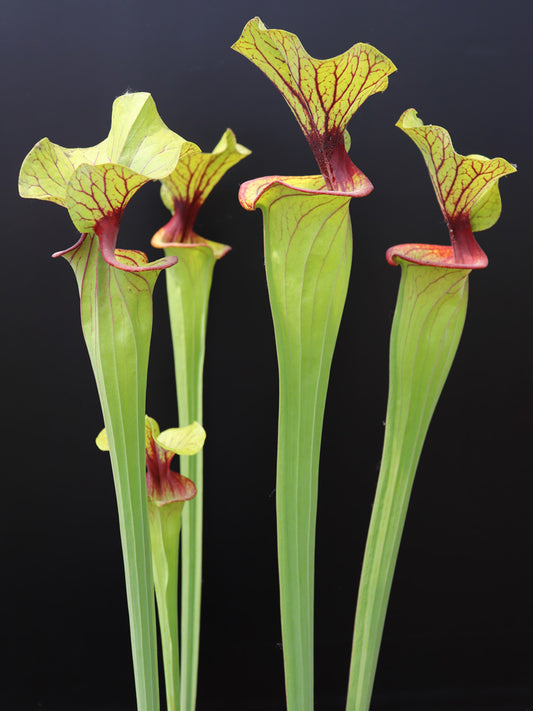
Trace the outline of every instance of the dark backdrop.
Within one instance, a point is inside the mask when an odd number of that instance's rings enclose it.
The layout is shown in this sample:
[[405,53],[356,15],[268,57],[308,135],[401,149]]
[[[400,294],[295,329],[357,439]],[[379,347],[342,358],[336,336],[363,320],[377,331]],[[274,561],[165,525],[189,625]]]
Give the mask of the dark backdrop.
[[[373,195],[353,203],[356,259],[331,379],[323,440],[317,556],[316,688],[320,709],[341,709],[346,683],[356,589],[380,457],[386,404],[388,339],[399,275],[383,258],[387,247],[405,241],[447,242],[447,233],[418,150],[394,125],[403,110],[415,106],[424,121],[447,127],[459,152],[501,156],[519,164],[519,173],[502,181],[503,214],[496,226],[479,237],[491,260],[489,269],[472,275],[469,315],[458,355],[436,413],[419,468],[396,575],[376,683],[375,709],[454,709],[451,699],[477,709],[533,708],[532,652],[531,279],[531,4],[522,0],[325,2],[296,0],[152,1],[3,0],[2,7],[2,277],[4,490],[1,523],[3,573],[1,599],[3,653],[0,707],[14,711],[134,709],[134,702],[124,585],[112,479],[108,461],[93,444],[103,422],[79,324],[77,289],[67,263],[50,259],[51,252],[70,246],[76,237],[66,211],[52,205],[18,198],[17,173],[24,156],[43,135],[64,146],[92,145],[107,136],[112,100],[126,90],[151,91],[166,125],[209,151],[228,125],[254,153],[226,175],[201,212],[196,229],[205,237],[231,244],[234,250],[216,268],[210,310],[205,381],[205,424],[208,431],[204,595],[199,710],[282,709],[283,697],[275,544],[275,467],[277,388],[274,341],[263,270],[261,214],[243,212],[235,198],[240,182],[259,175],[315,173],[313,158],[285,102],[258,69],[230,49],[247,20],[258,13],[267,25],[297,32],[310,54],[322,58],[341,53],[358,40],[374,44],[399,66],[386,93],[369,99],[351,122],[352,156],[376,186]],[[156,289],[148,410],[165,428],[177,423],[163,278]],[[148,239],[168,218],[154,183],[139,192],[126,211],[119,246],[145,249],[154,258]]]

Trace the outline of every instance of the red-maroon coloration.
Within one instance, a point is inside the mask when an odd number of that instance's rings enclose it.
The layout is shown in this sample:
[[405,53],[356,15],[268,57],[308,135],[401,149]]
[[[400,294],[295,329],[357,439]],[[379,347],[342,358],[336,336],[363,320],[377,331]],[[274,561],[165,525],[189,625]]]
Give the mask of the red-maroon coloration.
[[113,212],[108,216],[101,218],[97,223],[95,227],[95,232],[98,237],[101,253],[103,258],[108,264],[115,265],[117,261],[115,255],[115,250],[122,213]]
[[64,250],[57,251],[52,254],[52,258],[55,258],[63,256],[77,249],[83,243],[87,236],[87,233],[82,233],[76,243],[70,247]]
[[387,261],[393,266],[397,263],[394,258],[398,256],[408,261],[424,265],[450,268],[479,269],[487,267],[488,263],[488,258],[475,239],[469,219],[461,214],[454,220],[447,219],[451,242],[451,246],[416,244],[418,243],[398,245],[389,249],[386,254]]
[[345,148],[344,135],[339,130],[322,135],[306,133],[306,137],[320,169],[328,190],[333,191],[351,192],[356,197],[364,197],[373,191],[373,184],[351,160]]
[[475,269],[485,268],[488,263],[487,257],[477,242],[473,232],[488,229],[497,221],[501,210],[501,203],[498,190],[499,179],[516,171],[516,167],[502,158],[491,159],[475,154],[463,156],[455,152],[450,135],[446,129],[436,125],[423,125],[415,109],[411,108],[403,113],[396,125],[413,140],[422,153],[442,212],[448,228],[453,256],[453,264],[447,263],[447,267],[454,266]]
[[450,236],[453,250],[454,258],[458,265],[467,265],[474,264],[473,268],[482,268],[486,267],[488,263],[488,259],[486,255],[479,245],[474,235],[471,227],[469,218],[460,217],[449,224]]
[[[155,262],[149,263],[145,254],[137,250],[127,250],[115,249],[118,233],[118,225],[115,229],[112,224],[107,226],[97,234],[101,253],[104,261],[110,265],[123,271],[132,272],[139,272],[164,269],[172,266],[177,263],[178,258],[174,256],[166,257]],[[53,258],[64,256],[80,247],[89,234],[87,233],[82,233],[78,241],[70,247],[52,254]],[[125,263],[124,259],[121,261],[117,259],[117,255],[127,255],[128,253],[140,255],[139,261],[131,260],[131,264]]]
[[191,480],[171,470],[170,465],[175,453],[167,450],[155,442],[151,429],[146,427],[146,470],[147,491],[149,499],[160,505],[180,501],[186,501],[194,498],[197,492],[196,487]]
[[197,195],[191,202],[175,199],[173,204],[174,206],[174,213],[169,222],[160,229],[157,234],[157,242],[170,245],[177,244],[193,244],[198,242],[198,237],[194,231],[194,224],[202,202]]
[[156,265],[148,263],[146,265],[132,266],[125,264],[117,259],[115,251],[119,228],[122,215],[115,212],[108,216],[104,217],[96,223],[95,232],[98,237],[100,249],[103,259],[110,265],[126,271],[132,271],[134,272],[166,268],[174,265],[177,261],[177,257],[169,257],[159,261]]

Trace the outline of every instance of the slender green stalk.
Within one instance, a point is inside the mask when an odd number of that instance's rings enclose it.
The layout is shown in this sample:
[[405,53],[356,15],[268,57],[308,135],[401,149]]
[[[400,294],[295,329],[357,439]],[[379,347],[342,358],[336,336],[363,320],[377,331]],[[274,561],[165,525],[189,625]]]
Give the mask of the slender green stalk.
[[[227,246],[206,240],[194,232],[194,224],[198,211],[213,188],[229,168],[247,156],[251,151],[237,143],[235,135],[227,128],[211,153],[202,153],[197,146],[189,145],[188,154],[181,160],[174,172],[162,181],[161,198],[172,214],[170,221],[157,232],[152,241],[153,247],[164,248],[167,254],[178,258],[179,267],[166,277],[172,335],[177,393],[179,421],[183,427],[194,421],[201,424],[203,415],[203,374],[208,303],[214,264],[231,249]],[[183,516],[181,594],[181,702],[183,711],[194,711],[196,702],[199,652],[202,564],[203,495],[203,456],[201,451],[194,456],[182,457],[180,464],[183,474],[197,486],[197,497],[186,508]]]
[[262,208],[265,225],[265,263],[277,345],[280,380],[280,406],[278,436],[277,490],[277,520],[281,610],[287,705],[289,711],[311,711],[313,707],[313,617],[315,538],[320,444],[329,371],[346,296],[351,263],[352,244],[348,205],[351,197],[363,197],[372,191],[373,185],[348,156],[350,141],[346,126],[357,109],[369,96],[386,88],[395,64],[369,44],[358,43],[338,56],[323,60],[311,57],[295,34],[266,27],[257,16],[248,22],[233,48],[254,63],[278,87],[303,131],[319,167],[321,176],[299,177],[267,176],[241,185],[239,197],[244,209]]
[[279,367],[280,391],[276,495],[281,612],[287,703],[289,709],[305,711],[313,708],[313,639],[315,536],[321,435],[330,367],[345,300],[351,264],[352,242],[348,205],[350,197],[316,193],[308,194],[286,185],[275,185],[264,194],[258,204],[263,209],[265,226],[265,263],[275,330]]
[[474,231],[489,229],[497,220],[502,210],[498,182],[501,177],[515,172],[516,168],[502,158],[490,159],[477,154],[462,156],[454,150],[449,133],[438,125],[424,125],[414,109],[407,109],[396,124],[415,142],[424,157],[435,192],[449,231],[451,246],[408,244],[390,248],[387,253],[389,263],[402,265],[402,276],[391,336],[389,395],[383,456],[367,542],[357,604],[347,704],[347,711],[368,711],[390,590],[415,472],[431,418],[456,353],[466,314],[469,272],[487,267],[488,259],[474,237]]
[[[207,246],[190,245],[181,247],[165,247],[166,255],[179,255],[179,264],[167,272],[167,289],[173,345],[179,420],[181,427],[195,420],[201,424],[203,420],[203,373],[208,303],[213,271],[216,260],[212,249]],[[180,457],[180,472],[197,486],[197,495],[185,508],[182,517],[181,625],[181,708],[185,711],[193,711],[196,702],[199,650],[202,568],[203,489],[203,454],[201,450],[197,455]]]
[[146,416],[146,452],[148,508],[149,512],[155,587],[159,617],[165,675],[167,702],[167,711],[178,711],[180,707],[180,682],[178,616],[178,575],[180,526],[184,502],[196,497],[197,489],[193,482],[169,468],[174,455],[194,455],[202,449],[205,439],[205,431],[198,422],[179,428],[171,428],[161,433],[156,421]]
[[397,305],[391,333],[389,394],[383,455],[366,547],[357,605],[347,703],[347,711],[367,711],[369,707],[388,601],[412,486],[421,451],[432,416],[457,350],[466,314],[469,270],[414,264],[398,259],[403,269]]
[[149,501],[150,529],[152,547],[154,580],[160,629],[165,680],[167,711],[180,711],[180,679],[179,656],[178,611],[177,603],[179,543],[181,520],[181,511],[185,502],[177,502],[163,506]]
[[149,263],[144,253],[115,249],[124,209],[137,190],[151,180],[163,179],[174,172],[181,152],[196,149],[165,126],[158,114],[152,97],[145,93],[130,93],[116,99],[113,106],[110,132],[105,140],[92,147],[69,149],[52,143],[46,138],[39,141],[25,158],[19,176],[20,196],[51,201],[66,207],[75,226],[82,234],[78,244],[54,256],[65,256],[74,270],[80,291],[82,327],[98,387],[111,455],[124,557],[126,584],[132,638],[133,658],[139,711],[157,711],[159,703],[153,587],[145,477],[144,418],[148,357],[152,320],[152,290],[159,271],[175,263],[175,259]]
[[95,236],[87,236],[80,246],[64,255],[74,269],[80,290],[82,327],[97,385],[110,446],[111,460],[116,492],[124,562],[138,711],[154,711],[159,708],[157,657],[151,554],[146,496],[144,413],[149,346],[152,321],[151,297],[158,270],[139,273],[125,272],[111,266],[103,260]]
[[[146,484],[154,584],[158,608],[165,677],[167,711],[178,711],[180,707],[180,694],[178,612],[177,600],[180,526],[184,502],[192,499],[196,494],[196,487],[192,482],[171,469],[171,463],[175,454],[186,455],[196,454],[203,446],[205,439],[205,430],[196,422],[182,428],[170,428],[161,433],[157,421],[145,416]],[[110,442],[105,428],[96,439],[96,444],[102,451],[110,451]]]

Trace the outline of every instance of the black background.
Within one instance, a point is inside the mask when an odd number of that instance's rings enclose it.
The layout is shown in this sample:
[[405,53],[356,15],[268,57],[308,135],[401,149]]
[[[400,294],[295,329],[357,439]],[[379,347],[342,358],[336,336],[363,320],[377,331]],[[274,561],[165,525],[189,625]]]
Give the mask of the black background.
[[[17,173],[24,156],[43,135],[64,146],[94,145],[108,134],[112,99],[127,90],[150,91],[167,126],[210,151],[228,125],[254,153],[227,174],[199,214],[197,232],[234,248],[216,267],[211,300],[205,377],[206,475],[205,568],[199,711],[284,708],[275,547],[275,467],[277,387],[274,341],[263,270],[261,213],[246,213],[237,203],[238,184],[257,175],[316,173],[312,155],[284,101],[258,69],[230,49],[248,19],[257,14],[268,25],[296,32],[311,55],[321,58],[337,55],[359,40],[374,44],[399,66],[386,93],[370,98],[351,121],[352,158],[376,185],[373,195],[352,203],[355,245],[352,278],[332,373],[324,431],[318,524],[316,616],[316,684],[319,709],[343,709],[356,589],[380,457],[387,392],[387,348],[399,273],[384,262],[386,248],[405,241],[447,242],[447,233],[418,149],[393,125],[406,108],[415,107],[424,121],[447,127],[459,152],[501,156],[519,165],[519,173],[500,181],[504,209],[498,224],[478,238],[490,257],[489,269],[472,275],[469,314],[458,355],[431,426],[417,476],[393,590],[376,683],[375,709],[533,709],[532,539],[531,209],[531,3],[487,0],[329,2],[288,0],[169,2],[3,0],[0,44],[2,83],[2,361],[4,402],[1,621],[3,653],[0,708],[14,711],[135,708],[119,536],[109,461],[93,444],[102,422],[94,383],[80,329],[76,284],[67,263],[49,257],[77,239],[66,212],[55,205],[18,198]],[[176,424],[171,356],[163,278],[157,287],[147,410],[165,428]],[[155,259],[148,240],[167,218],[154,183],[140,190],[126,211],[118,246],[144,249]]]

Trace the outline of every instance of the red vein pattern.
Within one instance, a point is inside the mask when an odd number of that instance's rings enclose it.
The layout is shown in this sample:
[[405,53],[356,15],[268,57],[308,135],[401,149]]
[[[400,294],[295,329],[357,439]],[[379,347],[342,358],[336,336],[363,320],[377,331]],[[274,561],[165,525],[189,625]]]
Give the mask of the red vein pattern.
[[515,167],[502,158],[489,159],[479,155],[462,156],[455,151],[449,134],[444,128],[433,125],[423,125],[414,109],[408,109],[400,118],[397,124],[415,143],[422,153],[440,206],[448,226],[455,261],[460,265],[478,268],[485,267],[489,261],[473,236],[473,230],[479,231],[491,227],[497,220],[501,211],[501,202],[498,189],[498,179],[515,171]]
[[172,470],[170,464],[176,453],[164,447],[156,440],[160,433],[158,423],[146,415],[145,420],[146,456],[146,462],[147,470],[146,474],[148,497],[158,505],[186,501],[195,497],[197,492],[195,484],[189,479]]
[[93,147],[69,149],[52,143],[46,138],[37,143],[23,162],[19,179],[19,190],[22,197],[41,199],[54,202],[67,208],[75,225],[82,232],[81,244],[86,234],[98,234],[102,255],[108,263],[127,271],[159,269],[175,264],[176,258],[141,266],[124,264],[116,258],[115,247],[122,214],[129,200],[140,187],[150,180],[164,178],[174,170],[182,150],[186,153],[197,148],[167,128],[159,116],[152,97],[144,92],[121,96],[114,102],[110,132],[106,139]]
[[[212,244],[194,232],[194,224],[199,210],[214,187],[231,167],[250,154],[249,150],[237,143],[233,132],[228,128],[212,153],[190,152],[181,158],[173,173],[162,181],[161,197],[165,205],[173,214],[171,220],[153,236],[152,245],[158,247],[199,244],[206,245]],[[218,256],[222,256],[230,249],[226,246]]]
[[361,195],[367,194],[373,189],[371,183],[351,161],[346,154],[344,132],[349,121],[361,104],[372,94],[385,90],[388,84],[388,75],[395,71],[395,66],[387,57],[370,45],[358,43],[339,56],[324,60],[316,60],[308,54],[296,35],[280,30],[267,30],[259,18],[254,18],[247,23],[239,40],[232,47],[258,66],[279,89],[295,116],[314,154],[328,189],[356,192]]

